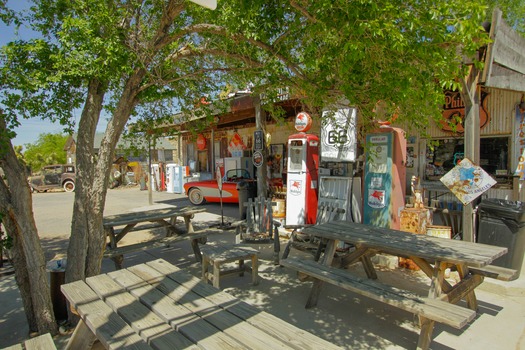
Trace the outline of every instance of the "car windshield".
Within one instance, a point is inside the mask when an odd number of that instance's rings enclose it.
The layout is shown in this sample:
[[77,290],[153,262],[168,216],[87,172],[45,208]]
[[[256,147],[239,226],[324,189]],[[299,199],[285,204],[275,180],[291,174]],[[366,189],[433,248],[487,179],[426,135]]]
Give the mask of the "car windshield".
[[248,171],[244,169],[230,169],[232,170],[228,170],[225,176],[226,181],[233,181],[241,179],[251,179],[250,175]]

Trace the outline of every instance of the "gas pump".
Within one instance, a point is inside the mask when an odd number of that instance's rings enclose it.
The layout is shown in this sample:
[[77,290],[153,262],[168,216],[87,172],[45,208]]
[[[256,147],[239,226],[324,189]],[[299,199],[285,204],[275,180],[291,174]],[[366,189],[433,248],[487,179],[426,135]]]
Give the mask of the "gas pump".
[[314,224],[316,220],[317,210],[318,174],[318,160],[319,140],[318,136],[302,132],[289,136],[288,141],[287,184],[286,209],[286,225],[295,225]]
[[375,226],[396,229],[400,229],[399,211],[403,208],[405,203],[406,183],[406,140],[402,129],[389,127],[382,129],[375,133],[366,136],[366,147],[367,151],[364,175],[364,190],[363,223]]

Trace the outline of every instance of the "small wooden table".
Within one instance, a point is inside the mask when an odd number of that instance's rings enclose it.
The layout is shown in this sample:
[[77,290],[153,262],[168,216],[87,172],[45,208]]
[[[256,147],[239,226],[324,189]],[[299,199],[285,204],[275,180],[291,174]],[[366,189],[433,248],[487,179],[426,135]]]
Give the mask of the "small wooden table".
[[[202,261],[202,280],[205,282],[212,281],[214,287],[220,289],[220,276],[236,273],[243,277],[245,271],[251,272],[252,278],[252,285],[258,285],[258,259],[259,251],[256,249],[251,247],[239,245],[221,245],[217,246],[204,246],[202,249],[203,260]],[[221,265],[226,263],[238,261],[240,265],[236,268],[221,271]],[[251,267],[246,266],[243,261],[247,259],[251,260]],[[209,272],[210,267],[212,268],[213,272]]]
[[[483,275],[469,273],[469,267],[484,267],[507,252],[507,248],[469,242],[415,234],[400,231],[344,221],[335,221],[305,228],[302,232],[326,239],[331,247],[341,241],[355,245],[356,250],[342,259],[342,267],[345,267],[359,260],[363,263],[363,267],[369,278],[376,279],[377,275],[370,260],[371,256],[379,252],[412,259],[420,267],[423,272],[432,279],[428,297],[442,299],[454,304],[465,298],[470,309],[477,310],[477,302],[474,291],[483,281]],[[461,280],[453,286],[445,280],[445,269],[455,265]],[[311,296],[318,295],[322,284],[320,281],[315,281]],[[332,258],[325,260],[327,264],[332,264]]]
[[[104,231],[109,239],[109,246],[105,254],[106,257],[110,257],[114,260],[117,269],[122,268],[123,254],[134,251],[142,250],[154,247],[184,238],[192,238],[192,246],[197,260],[201,261],[201,254],[198,246],[199,238],[201,243],[205,243],[206,237],[195,232],[191,221],[196,213],[206,212],[206,208],[190,207],[180,208],[170,208],[132,212],[109,216],[105,216],[103,220]],[[154,240],[127,246],[123,249],[119,249],[118,244],[129,232],[153,229],[153,228],[166,227],[166,239],[162,240]],[[184,219],[186,230],[182,231],[176,227],[176,223],[178,216]],[[116,229],[120,226],[124,226],[122,229]],[[168,239],[173,236],[176,239]]]
[[84,281],[77,281],[62,286],[62,291],[81,318],[65,349],[88,350],[97,338],[108,349],[233,349],[331,349],[339,349],[334,345],[248,304],[203,282],[197,278],[161,259],[88,278]]

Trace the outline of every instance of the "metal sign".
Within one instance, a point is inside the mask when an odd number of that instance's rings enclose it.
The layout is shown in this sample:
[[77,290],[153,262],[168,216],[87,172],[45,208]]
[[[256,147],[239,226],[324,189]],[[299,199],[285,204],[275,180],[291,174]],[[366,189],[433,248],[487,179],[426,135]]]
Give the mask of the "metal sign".
[[356,108],[342,108],[335,111],[323,111],[322,117],[321,138],[321,159],[325,162],[354,162],[356,159],[356,141],[357,137],[356,132]]
[[255,130],[254,133],[254,151],[262,151],[264,148],[264,135],[262,130]]
[[257,167],[258,167],[262,166],[264,159],[263,154],[259,151],[257,151],[253,153],[253,164]]

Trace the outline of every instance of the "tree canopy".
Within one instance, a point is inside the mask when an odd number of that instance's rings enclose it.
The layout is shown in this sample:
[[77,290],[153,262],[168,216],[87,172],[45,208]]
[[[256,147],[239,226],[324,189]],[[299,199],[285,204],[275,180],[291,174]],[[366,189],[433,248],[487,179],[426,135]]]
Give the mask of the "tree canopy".
[[24,160],[30,168],[32,172],[38,172],[43,166],[53,164],[62,164],[66,163],[66,153],[64,147],[69,136],[64,134],[57,134],[45,133],[39,135],[38,139],[33,143],[27,144],[25,145],[26,149],[23,153]]

